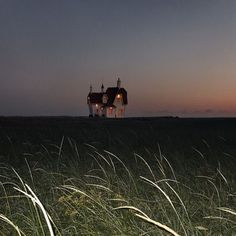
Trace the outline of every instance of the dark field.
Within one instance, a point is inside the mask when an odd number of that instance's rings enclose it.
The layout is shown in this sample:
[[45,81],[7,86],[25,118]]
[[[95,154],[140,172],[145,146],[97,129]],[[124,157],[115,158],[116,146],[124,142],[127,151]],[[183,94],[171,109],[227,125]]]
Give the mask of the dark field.
[[0,123],[0,235],[184,235],[236,235],[236,119],[193,119],[171,118],[133,118],[114,120],[62,117],[42,118],[7,118],[1,117]]

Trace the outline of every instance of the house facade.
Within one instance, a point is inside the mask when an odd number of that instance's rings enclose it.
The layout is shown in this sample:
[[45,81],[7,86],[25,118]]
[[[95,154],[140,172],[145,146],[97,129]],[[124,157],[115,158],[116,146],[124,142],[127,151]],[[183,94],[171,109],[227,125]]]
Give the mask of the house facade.
[[89,110],[89,117],[96,117],[117,118],[121,118],[125,117],[125,110],[128,103],[127,94],[126,90],[125,89],[121,87],[121,82],[120,78],[118,78],[116,87],[108,87],[105,92],[104,88],[103,83],[101,87],[101,92],[93,92],[92,90],[92,86],[90,86],[90,91],[87,97],[87,102]]

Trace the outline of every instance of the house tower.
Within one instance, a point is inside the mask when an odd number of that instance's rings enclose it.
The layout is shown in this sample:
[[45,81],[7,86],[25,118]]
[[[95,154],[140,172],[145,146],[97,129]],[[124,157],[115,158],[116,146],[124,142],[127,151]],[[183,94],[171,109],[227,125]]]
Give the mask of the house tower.
[[121,82],[120,78],[118,78],[117,83],[117,87],[120,88],[121,86]]

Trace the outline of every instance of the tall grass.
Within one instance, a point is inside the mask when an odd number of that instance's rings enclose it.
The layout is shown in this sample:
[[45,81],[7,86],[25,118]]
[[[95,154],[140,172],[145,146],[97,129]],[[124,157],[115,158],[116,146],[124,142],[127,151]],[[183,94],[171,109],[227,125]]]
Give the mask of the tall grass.
[[[12,138],[9,148],[14,147],[14,156],[22,159],[21,163],[3,160],[8,158],[6,150],[2,155],[0,167],[0,235],[39,235],[64,235],[172,235],[176,236],[225,235],[236,235],[236,204],[235,157],[231,147],[221,145],[225,149],[220,152],[216,151],[207,138],[204,138],[203,146],[193,143],[181,151],[176,149],[171,151],[159,142],[149,146],[145,146],[146,142],[136,149],[130,144],[140,140],[135,140],[123,142],[120,137],[116,148],[114,140],[108,140],[112,147],[104,142],[87,142],[79,143],[76,139],[63,136],[54,143],[48,140],[37,145],[30,142],[15,145]],[[136,134],[136,139],[140,138],[140,134]],[[169,138],[167,143],[172,142]]]
[[[235,198],[234,192],[228,192],[234,188],[217,168],[213,176],[197,176],[192,178],[193,184],[185,183],[184,177],[175,172],[171,164],[164,159],[156,161],[156,166],[149,164],[145,158],[135,153],[133,157],[135,164],[132,171],[118,156],[108,151],[100,152],[95,149],[90,155],[89,165],[84,170],[82,163],[77,163],[82,165],[78,170],[74,170],[70,173],[73,167],[69,163],[61,165],[60,170],[55,166],[58,172],[54,172],[41,168],[29,167],[29,160],[24,164],[30,168],[27,173],[22,176],[15,171],[8,168],[1,177],[5,193],[1,197],[2,206],[0,218],[5,224],[1,229],[2,235],[36,235],[74,235],[78,234],[85,235],[157,235],[217,235],[234,234],[236,225]],[[137,176],[136,169],[143,170]],[[229,202],[229,195],[232,199],[232,203]],[[26,183],[30,183],[34,190]],[[138,157],[140,161],[134,160]],[[161,172],[160,167],[166,175]],[[6,210],[10,207],[11,211]],[[60,153],[62,156],[63,149]]]

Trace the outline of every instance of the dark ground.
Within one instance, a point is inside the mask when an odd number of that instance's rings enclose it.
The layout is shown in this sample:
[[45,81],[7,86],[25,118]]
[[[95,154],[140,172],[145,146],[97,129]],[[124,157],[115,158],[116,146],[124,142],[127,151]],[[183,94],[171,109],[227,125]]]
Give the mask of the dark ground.
[[109,150],[126,157],[135,152],[143,154],[148,151],[158,151],[159,147],[165,155],[171,158],[171,156],[179,154],[188,158],[188,155],[194,156],[205,155],[210,156],[214,155],[215,160],[220,154],[222,160],[222,155],[225,156],[225,160],[230,156],[236,157],[236,119],[232,118],[137,118],[115,119],[102,119],[71,117],[0,117],[0,154],[5,161],[7,155],[9,161],[13,160],[14,152],[18,154],[17,160],[19,157],[19,153],[23,153],[28,152],[27,147],[27,142],[34,146],[35,152],[39,151],[41,145],[46,145],[55,144],[59,146],[63,137],[65,138],[63,143],[65,150],[68,143],[68,138],[74,141],[78,146],[80,152],[83,153],[84,144],[94,145],[96,148]]

